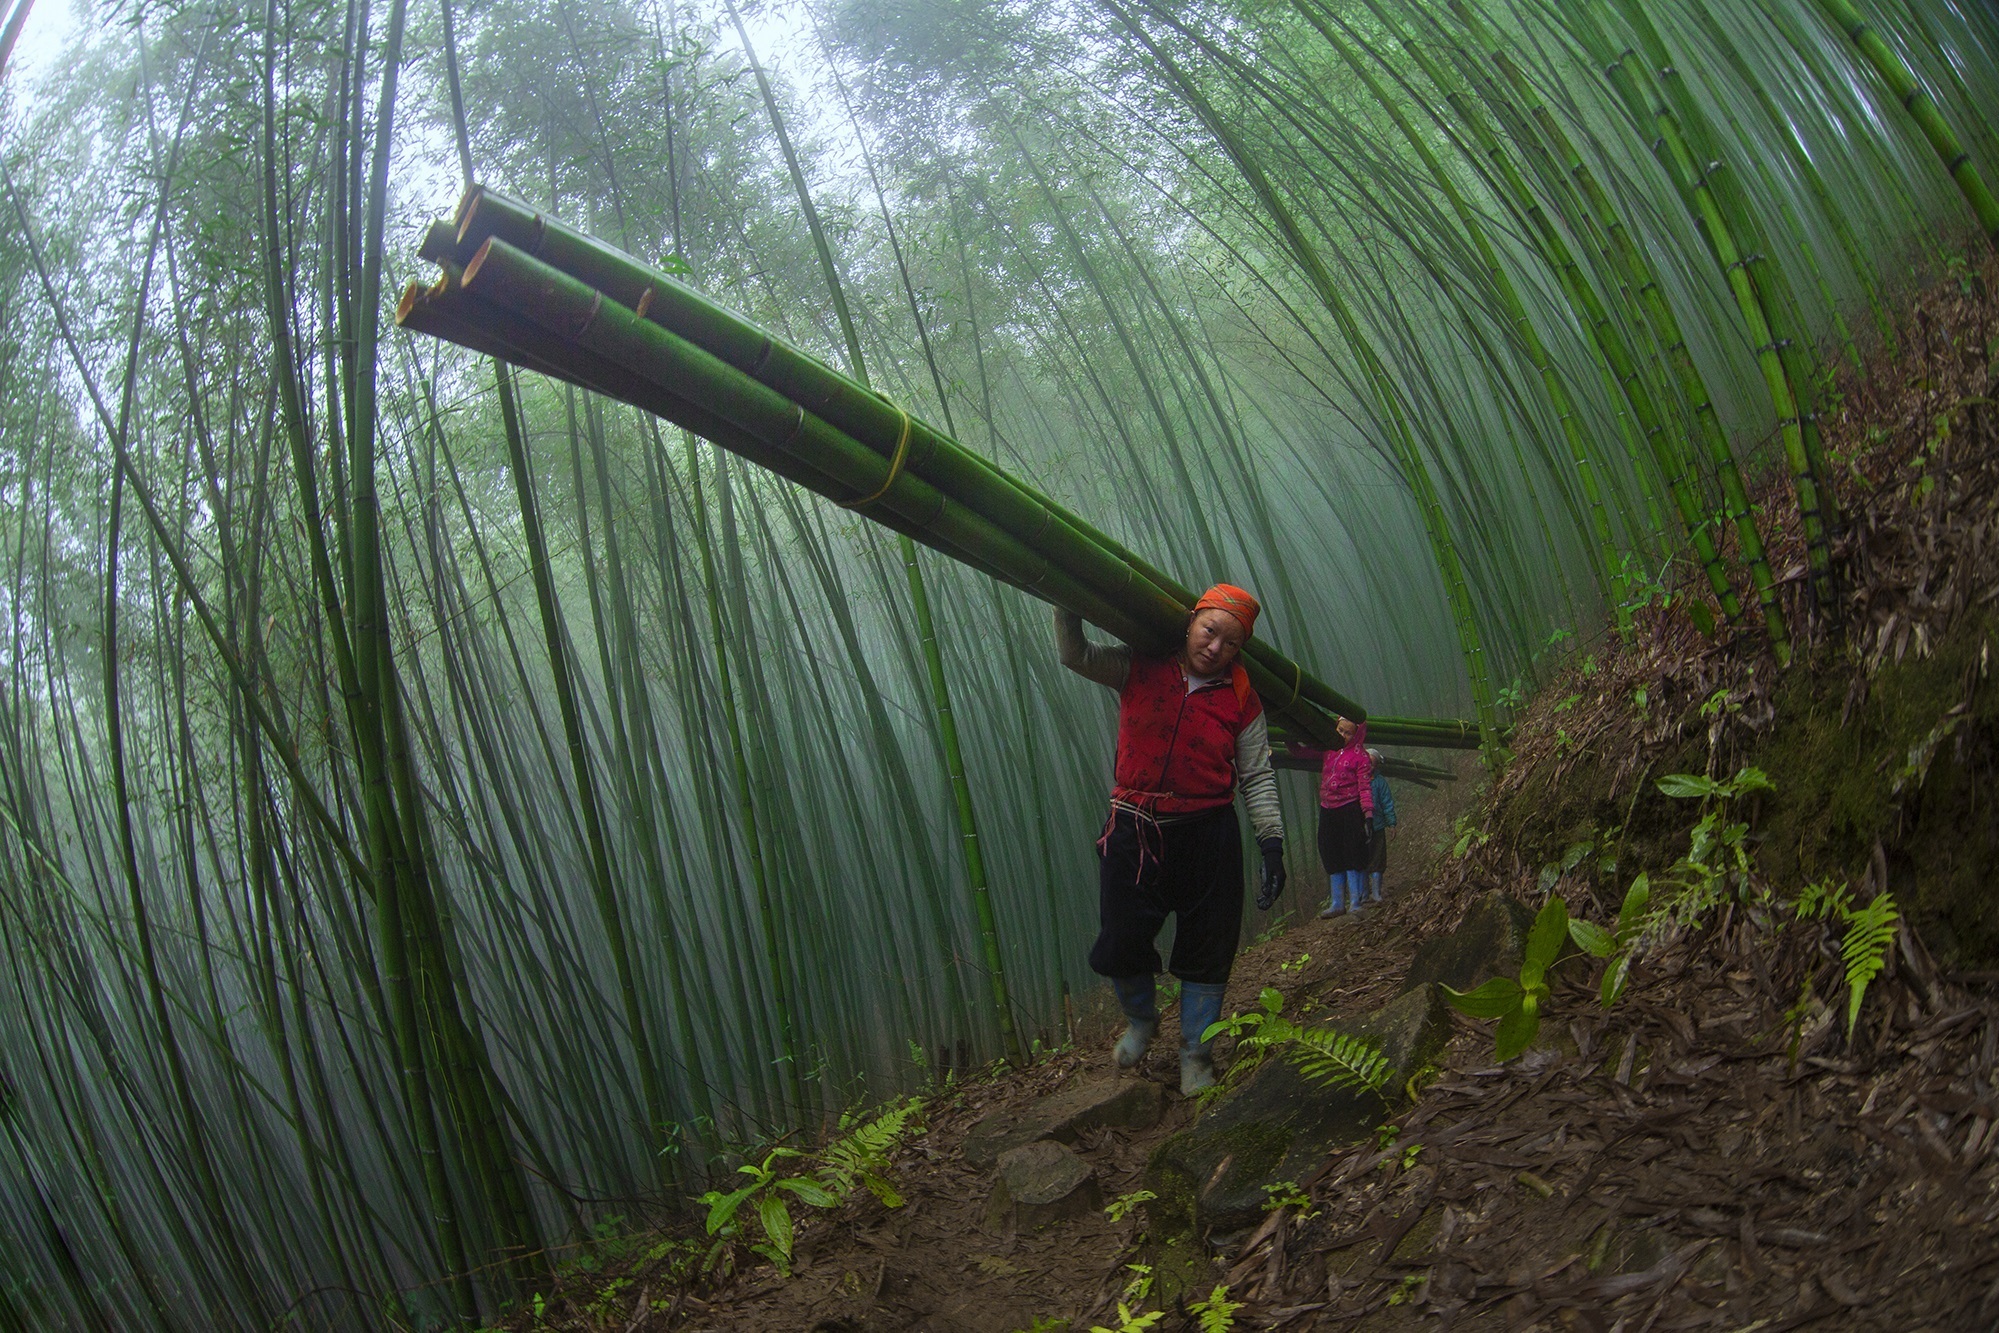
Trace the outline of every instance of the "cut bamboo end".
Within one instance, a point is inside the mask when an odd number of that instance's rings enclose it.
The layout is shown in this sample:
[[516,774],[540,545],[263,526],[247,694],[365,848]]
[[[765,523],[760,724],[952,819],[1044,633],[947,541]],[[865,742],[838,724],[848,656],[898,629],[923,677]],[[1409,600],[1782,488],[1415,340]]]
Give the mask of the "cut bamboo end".
[[406,287],[397,303],[395,319],[399,327],[406,326],[412,312],[424,296],[426,289],[423,284],[412,281]]
[[490,257],[495,238],[488,237],[479,247],[471,259],[467,262],[463,271],[463,281],[468,284],[475,282],[478,274]]

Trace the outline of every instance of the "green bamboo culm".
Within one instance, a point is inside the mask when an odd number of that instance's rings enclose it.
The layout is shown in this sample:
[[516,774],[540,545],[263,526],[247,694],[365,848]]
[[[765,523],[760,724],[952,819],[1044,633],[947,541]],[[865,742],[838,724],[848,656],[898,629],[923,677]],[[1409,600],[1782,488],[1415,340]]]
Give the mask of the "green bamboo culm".
[[[928,592],[914,541],[906,532],[897,535],[932,700],[937,734],[956,811],[965,870],[979,928],[991,995],[992,1013],[1008,1058],[1017,1065],[1026,1061],[1007,991],[1004,964],[978,830],[976,810],[966,772]],[[726,6],[752,71],[799,202],[841,331],[848,360],[848,372],[862,387],[870,387],[865,360],[842,279],[775,96],[733,0]]]
[[1496,764],[1500,749],[1495,688],[1456,543],[1428,467],[1418,452],[1398,392],[1370,341],[1366,338],[1301,224],[1280,197],[1253,153],[1166,52],[1116,0],[1101,0],[1104,6],[1171,77],[1179,93],[1219,143],[1267,213],[1320,303],[1335,319],[1353,355],[1359,361],[1407,484],[1413,489],[1446,589],[1470,680],[1482,751]]
[[[1451,9],[1473,35],[1530,118],[1518,138],[1529,143],[1537,136],[1554,156],[1556,167],[1573,181],[1610,250],[1608,267],[1622,276],[1625,291],[1639,295],[1645,320],[1666,354],[1684,404],[1691,406],[1697,438],[1722,488],[1725,514],[1736,531],[1742,562],[1757,593],[1767,636],[1779,665],[1788,665],[1791,654],[1788,626],[1777,598],[1775,580],[1735,456],[1713,407],[1711,395],[1690,354],[1679,321],[1601,183],[1510,56],[1461,0],[1451,0]],[[1822,564],[1826,558],[1823,524],[1819,524],[1817,558]],[[1816,499],[1816,487],[1808,476],[1809,493]]]
[[1966,200],[1991,244],[1999,250],[1999,204],[1950,125],[1945,121],[1935,101],[1874,24],[1869,22],[1852,0],[1819,0],[1820,6],[1834,25],[1851,41],[1903,108],[1910,114]]

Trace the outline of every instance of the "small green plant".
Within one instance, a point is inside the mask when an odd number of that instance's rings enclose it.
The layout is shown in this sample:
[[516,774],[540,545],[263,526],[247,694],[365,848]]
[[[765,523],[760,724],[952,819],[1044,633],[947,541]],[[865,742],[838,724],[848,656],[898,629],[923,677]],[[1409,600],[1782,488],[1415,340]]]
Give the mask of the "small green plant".
[[[1259,1009],[1227,1018],[1210,1026],[1204,1034],[1205,1041],[1224,1033],[1235,1037],[1240,1054],[1259,1057],[1281,1050],[1310,1081],[1326,1088],[1363,1087],[1380,1091],[1392,1078],[1393,1068],[1374,1041],[1327,1027],[1304,1028],[1283,1016],[1284,996],[1268,986],[1259,995]],[[1253,1066],[1254,1060],[1238,1059],[1230,1076]]]
[[1504,1063],[1524,1051],[1538,1034],[1541,1007],[1551,992],[1544,978],[1568,933],[1569,914],[1564,899],[1551,897],[1538,914],[1528,933],[1519,978],[1496,977],[1467,993],[1444,985],[1445,999],[1457,1010],[1475,1018],[1495,1018],[1499,1020],[1495,1038],[1495,1058]]
[[1119,1322],[1115,1328],[1099,1325],[1093,1326],[1091,1333],[1143,1333],[1152,1328],[1164,1318],[1164,1311],[1157,1311],[1140,1315],[1134,1313],[1126,1302],[1119,1301],[1117,1316]]
[[1635,943],[1646,923],[1651,895],[1648,876],[1640,873],[1625,894],[1614,928],[1608,929],[1583,919],[1571,919],[1568,928],[1571,939],[1588,954],[1608,962],[1600,989],[1600,1002],[1607,1010],[1622,993],[1633,960]]
[[1124,1265],[1133,1275],[1126,1283],[1123,1293],[1123,1299],[1135,1305],[1142,1304],[1150,1293],[1153,1282],[1153,1268],[1149,1265],[1135,1262]]
[[1296,1212],[1301,1220],[1316,1216],[1316,1211],[1312,1208],[1310,1198],[1293,1181],[1284,1180],[1261,1186],[1266,1198],[1262,1209],[1267,1213],[1283,1209],[1290,1209]]
[[1302,952],[1299,956],[1289,962],[1279,963],[1280,972],[1288,973],[1299,972],[1311,961],[1312,955],[1308,952]]
[[[1701,705],[1699,711],[1701,716],[1711,720],[1724,714],[1740,711],[1741,703],[1732,699],[1730,690],[1725,687],[1716,690]],[[1686,778],[1694,775],[1671,775],[1673,777]],[[1666,779],[1662,779],[1661,783],[1662,789]]]
[[1117,1196],[1105,1207],[1104,1211],[1113,1223],[1122,1222],[1136,1208],[1158,1197],[1153,1191],[1140,1189]]
[[1037,1316],[1028,1328],[1016,1331],[1016,1333],[1068,1333],[1072,1326],[1068,1319],[1050,1316]]
[[1454,859],[1461,859],[1470,851],[1490,841],[1490,833],[1475,822],[1475,817],[1470,811],[1460,814],[1454,822],[1451,854]]
[[[770,1260],[783,1276],[789,1274],[794,1235],[791,1200],[819,1209],[837,1208],[857,1188],[864,1188],[889,1208],[901,1207],[903,1201],[885,1176],[889,1157],[915,1125],[923,1103],[913,1097],[864,1120],[852,1113],[841,1116],[841,1134],[815,1156],[784,1146],[771,1149],[760,1163],[747,1163],[737,1169],[751,1180],[733,1191],[709,1190],[697,1200],[708,1207],[705,1232],[715,1239],[703,1268],[710,1270],[724,1263],[738,1241],[748,1241],[748,1249]],[[798,1174],[784,1174],[780,1163],[814,1164]],[[753,1224],[761,1239],[753,1240],[745,1221]]]
[[1413,1168],[1424,1147],[1422,1143],[1412,1143],[1403,1148],[1400,1160],[1401,1168],[1406,1171]]
[[[1689,834],[1689,850],[1679,861],[1652,879],[1652,888],[1670,914],[1653,919],[1692,926],[1718,904],[1732,885],[1745,900],[1750,892],[1753,864],[1746,841],[1748,823],[1726,819],[1727,803],[1753,793],[1776,790],[1774,784],[1760,768],[1744,767],[1731,779],[1719,780],[1696,774],[1669,774],[1656,781],[1661,793],[1677,799],[1701,799],[1708,806]],[[1661,887],[1672,891],[1668,896],[1657,893]]]
[[1260,945],[1278,937],[1288,928],[1291,914],[1287,910],[1271,919],[1261,932],[1256,935],[1253,944]]
[[1415,1298],[1417,1292],[1426,1278],[1422,1273],[1409,1273],[1402,1277],[1397,1287],[1387,1295],[1387,1305],[1396,1306],[1404,1304]]
[[1244,1303],[1230,1301],[1228,1297],[1229,1287],[1225,1284],[1217,1284],[1207,1298],[1190,1304],[1188,1310],[1197,1317],[1200,1333],[1231,1333],[1235,1325],[1234,1316]]
[[1856,907],[1846,883],[1828,879],[1807,886],[1798,899],[1797,914],[1802,919],[1838,919],[1842,924],[1841,952],[1848,994],[1846,1027],[1849,1038],[1854,1030],[1867,986],[1883,968],[1898,931],[1900,915],[1891,893],[1884,890],[1867,903]]

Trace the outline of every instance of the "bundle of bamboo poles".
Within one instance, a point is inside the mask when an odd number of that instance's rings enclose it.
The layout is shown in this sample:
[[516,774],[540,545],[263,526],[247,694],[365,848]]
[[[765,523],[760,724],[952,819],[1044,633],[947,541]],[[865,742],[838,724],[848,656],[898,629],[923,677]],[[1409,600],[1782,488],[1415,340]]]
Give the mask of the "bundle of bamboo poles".
[[[1376,775],[1395,781],[1410,783],[1434,790],[1440,783],[1456,781],[1457,775],[1452,770],[1400,757],[1385,756],[1373,765]],[[1317,758],[1303,758],[1292,755],[1281,747],[1273,750],[1273,764],[1278,769],[1318,774],[1322,769],[1322,761]]]
[[[884,398],[713,302],[652,266],[500,194],[475,185],[466,192],[453,224],[433,223],[418,253],[444,270],[435,286],[410,285],[398,305],[398,324],[573,383],[653,413],[990,576],[1082,616],[1145,652],[1175,647],[1197,595],[1101,532]],[[1275,722],[1320,745],[1333,741],[1332,716],[1369,720],[1372,739],[1389,744],[1471,749],[1480,742],[1476,725],[1466,721],[1368,717],[1362,706],[1304,671],[1262,637],[1247,644],[1242,659]]]

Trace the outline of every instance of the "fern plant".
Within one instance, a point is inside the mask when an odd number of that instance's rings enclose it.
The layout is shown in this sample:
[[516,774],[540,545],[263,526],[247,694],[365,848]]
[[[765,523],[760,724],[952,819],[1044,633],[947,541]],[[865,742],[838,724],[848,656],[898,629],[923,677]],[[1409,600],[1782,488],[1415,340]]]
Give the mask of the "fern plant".
[[1801,892],[1796,909],[1799,919],[1838,919],[1842,924],[1841,953],[1848,996],[1846,1034],[1852,1035],[1867,987],[1885,966],[1887,955],[1895,940],[1901,917],[1891,893],[1884,890],[1864,905],[1854,906],[1850,889],[1844,882],[1827,879],[1810,884]]
[[1253,1067],[1261,1057],[1281,1051],[1312,1084],[1329,1089],[1353,1087],[1381,1091],[1393,1077],[1393,1066],[1373,1040],[1325,1026],[1303,1027],[1283,1015],[1284,996],[1274,988],[1266,987],[1260,993],[1258,1010],[1232,1016],[1211,1025],[1202,1036],[1205,1041],[1224,1033],[1235,1036],[1240,1054],[1253,1058],[1239,1060],[1231,1073]]
[[1231,1333],[1235,1326],[1234,1316],[1244,1303],[1228,1300],[1229,1288],[1226,1283],[1218,1283],[1205,1300],[1192,1302],[1187,1309],[1197,1317],[1200,1333]]
[[845,1198],[857,1186],[865,1188],[888,1208],[901,1207],[903,1200],[885,1175],[892,1154],[917,1124],[923,1104],[920,1099],[912,1098],[889,1107],[863,1122],[853,1111],[842,1115],[839,1124],[842,1133],[821,1151],[818,1178],[834,1193]]

